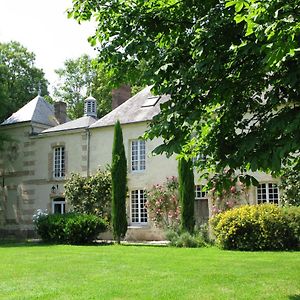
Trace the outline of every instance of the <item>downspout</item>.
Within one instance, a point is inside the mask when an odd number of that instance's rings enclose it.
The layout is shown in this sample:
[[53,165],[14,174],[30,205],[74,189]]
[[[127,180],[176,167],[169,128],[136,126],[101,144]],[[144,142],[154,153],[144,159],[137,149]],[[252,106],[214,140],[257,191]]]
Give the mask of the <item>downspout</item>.
[[87,174],[86,174],[88,178],[90,175],[90,132],[89,128],[86,129],[87,137]]

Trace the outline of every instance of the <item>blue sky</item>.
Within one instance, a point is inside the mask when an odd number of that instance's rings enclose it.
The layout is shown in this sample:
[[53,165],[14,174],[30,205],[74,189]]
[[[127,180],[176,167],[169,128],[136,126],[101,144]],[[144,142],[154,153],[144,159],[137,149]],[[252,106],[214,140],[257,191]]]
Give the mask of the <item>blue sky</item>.
[[7,42],[13,40],[18,41],[28,49],[36,54],[36,65],[43,69],[49,82],[53,85],[57,79],[54,70],[63,66],[63,63],[66,59],[79,57],[83,52],[95,57],[95,52],[87,41],[87,37],[94,33],[95,24],[89,23],[84,23],[80,25],[75,21],[67,18],[66,9],[72,6],[72,0],[0,0],[0,42]]

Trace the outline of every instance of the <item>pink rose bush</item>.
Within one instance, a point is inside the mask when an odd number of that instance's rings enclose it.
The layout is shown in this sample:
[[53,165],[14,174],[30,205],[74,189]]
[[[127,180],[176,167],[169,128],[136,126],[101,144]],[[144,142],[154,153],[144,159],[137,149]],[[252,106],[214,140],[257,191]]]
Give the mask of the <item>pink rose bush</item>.
[[178,182],[176,176],[168,177],[166,183],[153,185],[151,189],[147,191],[147,199],[146,206],[149,213],[150,219],[154,222],[156,226],[165,230],[171,229],[175,230],[179,227],[180,217],[180,210],[178,188]]

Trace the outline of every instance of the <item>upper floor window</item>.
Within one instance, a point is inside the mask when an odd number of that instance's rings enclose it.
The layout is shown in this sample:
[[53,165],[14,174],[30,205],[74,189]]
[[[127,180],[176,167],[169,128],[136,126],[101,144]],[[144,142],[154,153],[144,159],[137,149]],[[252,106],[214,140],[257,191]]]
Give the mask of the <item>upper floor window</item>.
[[53,198],[52,205],[52,211],[53,213],[64,214],[65,212],[65,198],[55,198],[54,200]]
[[146,156],[145,141],[143,140],[135,140],[131,141],[131,170],[134,171],[141,171],[145,170],[146,166]]
[[257,202],[258,204],[263,203],[269,203],[278,204],[279,202],[279,190],[277,184],[271,183],[261,183],[257,188]]
[[204,191],[204,186],[202,185],[195,185],[195,200],[206,199],[208,198],[207,193],[208,192]]
[[147,208],[145,207],[146,201],[145,191],[143,190],[135,190],[131,191],[131,222],[134,223],[147,223]]
[[62,147],[56,147],[54,148],[53,159],[53,170],[54,178],[63,178],[65,175],[65,147],[61,146]]

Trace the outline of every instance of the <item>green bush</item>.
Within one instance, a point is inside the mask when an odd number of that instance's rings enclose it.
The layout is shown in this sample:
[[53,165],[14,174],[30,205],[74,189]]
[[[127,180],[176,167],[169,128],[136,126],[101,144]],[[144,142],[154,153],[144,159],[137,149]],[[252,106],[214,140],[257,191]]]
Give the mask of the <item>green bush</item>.
[[38,218],[34,220],[37,232],[44,242],[50,242],[63,243],[74,244],[84,244],[92,242],[97,236],[101,232],[105,231],[107,225],[104,220],[97,216],[93,215],[73,213],[66,214],[55,214],[43,215]]
[[76,213],[91,214],[99,216],[101,218],[109,221],[111,217],[111,174],[109,170],[101,171],[103,170],[98,170],[97,173],[92,175],[88,177],[84,177],[78,174],[72,173],[64,185],[65,189],[65,195],[68,200],[68,202],[73,208]]
[[96,238],[98,234],[105,231],[106,225],[104,221],[100,218],[94,215],[77,214],[67,219],[65,226],[64,231],[66,239],[70,244],[84,244],[92,242]]
[[206,247],[207,245],[203,236],[199,233],[190,234],[189,232],[178,233],[174,231],[170,231],[168,232],[167,233],[167,238],[170,242],[169,246],[182,247],[191,248]]
[[292,229],[298,241],[298,246],[300,242],[300,206],[292,206],[284,208],[284,212]]
[[295,210],[293,211],[288,208],[284,208],[269,204],[263,205],[248,205],[237,208],[218,214],[211,219],[211,223],[217,242],[222,248],[227,249],[252,250],[279,250],[292,249],[297,247],[299,242],[299,222],[300,212]]

